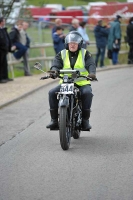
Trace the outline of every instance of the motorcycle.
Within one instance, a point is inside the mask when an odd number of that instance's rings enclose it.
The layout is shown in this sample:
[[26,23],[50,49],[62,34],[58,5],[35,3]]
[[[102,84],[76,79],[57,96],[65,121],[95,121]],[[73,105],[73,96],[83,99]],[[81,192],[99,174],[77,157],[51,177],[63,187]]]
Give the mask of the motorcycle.
[[[80,92],[75,83],[74,84],[75,79],[82,77],[86,78],[88,80],[92,81],[93,79],[87,76],[80,75],[80,72],[77,70],[60,70],[58,73],[57,77],[61,79],[62,79],[61,87],[59,92],[57,92],[57,99],[59,100],[58,107],[58,119],[59,126],[58,131],[59,129],[60,144],[63,150],[68,150],[70,146],[71,139],[72,137],[75,139],[79,139],[81,131],[82,131],[82,104],[80,96]],[[34,67],[39,70],[44,72],[40,67],[40,63],[36,63]],[[49,75],[45,75],[47,76],[41,77],[41,80],[48,79],[52,77]],[[55,71],[49,71],[46,73],[53,73],[53,75]]]

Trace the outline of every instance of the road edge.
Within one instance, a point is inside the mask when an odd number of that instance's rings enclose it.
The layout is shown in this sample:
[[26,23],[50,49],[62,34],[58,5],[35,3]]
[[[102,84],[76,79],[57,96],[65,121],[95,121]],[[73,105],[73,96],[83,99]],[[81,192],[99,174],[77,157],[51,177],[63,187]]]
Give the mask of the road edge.
[[[14,99],[12,99],[12,100],[1,105],[0,104],[0,109],[1,109],[13,103],[18,101],[18,100],[22,99],[35,92],[38,90],[39,90],[48,85],[52,83],[57,81],[58,83],[58,80],[54,80],[54,82],[52,79],[52,82],[47,83],[32,90],[27,92],[24,94]],[[110,66],[101,68],[97,68],[97,71],[95,72],[100,72],[110,70],[118,69],[127,68],[128,67],[129,68],[133,66],[131,65],[117,65],[113,66]]]

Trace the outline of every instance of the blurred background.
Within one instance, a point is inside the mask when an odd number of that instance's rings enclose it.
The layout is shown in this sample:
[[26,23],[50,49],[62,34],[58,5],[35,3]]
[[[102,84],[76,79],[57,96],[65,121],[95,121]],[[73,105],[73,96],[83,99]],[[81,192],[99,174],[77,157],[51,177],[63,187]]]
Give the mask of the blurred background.
[[[129,47],[126,41],[126,29],[129,19],[129,18],[133,16],[133,1],[130,0],[126,1],[123,0],[119,1],[108,1],[104,2],[83,0],[74,0],[70,1],[62,0],[42,0],[38,1],[34,0],[0,0],[0,16],[4,16],[6,20],[6,25],[9,33],[12,27],[13,27],[17,20],[21,19],[29,22],[29,27],[27,31],[29,37],[31,41],[30,58],[37,58],[41,56],[49,57],[50,62],[55,54],[53,47],[52,41],[51,30],[55,24],[55,19],[58,18],[62,19],[62,25],[64,28],[64,34],[68,34],[72,19],[76,18],[87,23],[86,29],[88,35],[90,39],[90,44],[87,48],[95,57],[96,50],[95,39],[93,30],[99,19],[102,19],[105,26],[116,17],[117,14],[122,16],[121,30],[122,28],[122,42],[121,51],[119,55],[119,60],[120,64],[127,63],[127,59],[128,51]],[[22,75],[21,69],[23,65],[21,62],[16,63],[12,64],[14,72],[15,77]],[[45,70],[50,63],[47,61],[42,60],[41,62]],[[30,66],[33,73],[37,73],[33,68],[35,61],[30,61]],[[110,64],[110,60],[106,57],[105,60],[105,64],[108,65]],[[12,61],[10,57],[9,65]]]

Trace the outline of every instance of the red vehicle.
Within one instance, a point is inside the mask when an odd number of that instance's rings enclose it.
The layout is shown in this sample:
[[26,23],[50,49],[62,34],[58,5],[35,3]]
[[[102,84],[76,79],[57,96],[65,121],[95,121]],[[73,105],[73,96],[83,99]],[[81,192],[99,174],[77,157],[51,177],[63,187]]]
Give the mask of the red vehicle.
[[109,3],[108,5],[98,6],[92,6],[89,12],[89,18],[88,23],[91,24],[96,24],[99,19],[103,19],[103,21],[105,21],[107,23],[112,20],[117,16],[115,15],[121,15],[125,23],[132,15],[133,11],[133,3]]
[[[64,10],[60,11],[52,11],[50,14],[51,18],[52,16],[51,20],[56,18],[58,18],[62,19],[62,22],[65,23],[70,24],[73,18],[76,18],[80,20],[81,21],[83,20],[85,16],[84,15],[82,10]],[[54,17],[55,15],[55,18]]]
[[48,17],[51,12],[53,9],[54,8],[39,8],[35,7],[37,8],[29,8],[27,9],[30,13],[32,17],[36,20],[43,19],[47,21],[48,19],[49,21],[49,17]]
[[[35,20],[48,21],[53,21],[57,18],[63,19],[62,20],[62,22],[68,24],[70,24],[73,18],[76,18],[80,20],[78,21],[84,21],[89,18],[87,17],[86,19],[86,15],[85,15],[82,10],[66,10],[58,11],[52,8],[28,8],[27,10],[29,11],[31,15]],[[88,16],[88,13],[87,14]]]

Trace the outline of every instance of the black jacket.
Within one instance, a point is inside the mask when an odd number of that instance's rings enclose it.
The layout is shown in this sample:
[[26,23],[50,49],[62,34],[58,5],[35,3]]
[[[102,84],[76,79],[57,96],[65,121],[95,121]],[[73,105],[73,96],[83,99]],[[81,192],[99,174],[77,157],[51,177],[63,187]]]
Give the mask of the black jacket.
[[[91,74],[96,74],[96,65],[93,58],[92,59],[92,55],[88,52],[90,51],[86,51],[85,60],[85,67],[87,71]],[[63,69],[63,61],[61,56],[61,52],[57,54],[54,59],[51,67],[51,70],[55,70],[57,71],[61,69]],[[73,53],[74,52],[70,52],[69,50],[69,57],[72,70],[73,68],[74,70],[74,65],[77,59],[78,55],[78,51]]]
[[[14,26],[9,34],[12,44],[20,42],[20,36],[21,38],[19,30],[16,28]],[[26,32],[26,45],[29,49],[30,45],[30,39],[27,34]]]
[[0,51],[2,52],[6,52],[7,53],[11,51],[11,41],[9,37],[9,35],[7,31],[7,28],[0,28]]
[[127,41],[129,45],[132,44],[133,44],[133,24],[128,24],[127,29]]
[[109,29],[99,25],[96,25],[94,29],[95,38],[96,40],[96,44],[98,48],[105,48],[107,44],[108,37],[109,31]]
[[14,26],[9,34],[12,44],[19,42],[20,42],[20,34],[18,29],[16,28]]

